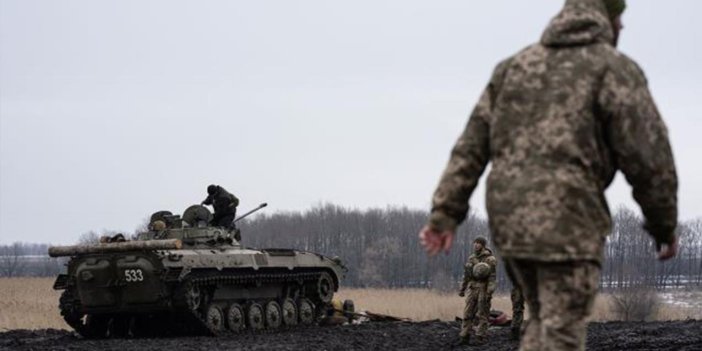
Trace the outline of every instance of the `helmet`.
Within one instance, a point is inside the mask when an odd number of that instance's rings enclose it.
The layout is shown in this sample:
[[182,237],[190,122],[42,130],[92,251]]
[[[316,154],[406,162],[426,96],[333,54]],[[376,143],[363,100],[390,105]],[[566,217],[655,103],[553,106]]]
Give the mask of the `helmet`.
[[473,266],[472,274],[475,279],[480,280],[484,280],[488,278],[491,270],[489,265],[485,262],[481,262],[476,264]]
[[355,313],[355,306],[353,301],[348,299],[343,302],[343,311],[348,314],[350,313],[351,314]]
[[151,229],[154,231],[161,231],[166,229],[166,224],[164,221],[160,220],[155,220],[151,225]]
[[213,184],[207,187],[207,193],[210,195],[216,194],[218,186]]

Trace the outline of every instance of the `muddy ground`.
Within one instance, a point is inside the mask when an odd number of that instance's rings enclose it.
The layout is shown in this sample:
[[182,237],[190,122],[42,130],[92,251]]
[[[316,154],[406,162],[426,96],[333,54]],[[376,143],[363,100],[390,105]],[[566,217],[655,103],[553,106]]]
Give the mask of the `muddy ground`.
[[[159,339],[84,340],[70,332],[57,330],[41,330],[37,331],[15,330],[0,333],[0,349],[19,350],[186,350],[393,350],[516,350],[517,344],[509,340],[507,328],[493,328],[490,332],[493,340],[485,346],[453,347],[459,328],[458,323],[436,322],[415,323],[404,322],[384,323],[372,323],[361,325],[333,327],[311,327],[289,331],[277,331],[254,335],[248,334],[214,337],[196,337]],[[589,325],[588,350],[702,350],[702,321],[678,321],[642,323],[625,322],[593,323]]]

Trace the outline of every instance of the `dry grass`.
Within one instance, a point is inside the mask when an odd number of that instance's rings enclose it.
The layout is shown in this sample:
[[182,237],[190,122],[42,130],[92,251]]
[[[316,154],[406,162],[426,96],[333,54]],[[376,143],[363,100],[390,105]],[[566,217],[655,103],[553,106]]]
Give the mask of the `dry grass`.
[[52,289],[54,278],[0,278],[0,330],[9,329],[41,329],[46,328],[69,329],[68,325],[64,322],[59,313],[58,304],[60,292]]
[[[357,310],[391,315],[419,321],[438,319],[451,322],[456,317],[462,316],[465,299],[455,294],[449,294],[423,289],[343,289],[336,296],[340,299],[349,299],[353,300]],[[505,311],[511,311],[511,304],[509,296],[498,295],[492,298],[492,308]]]
[[[42,329],[46,328],[69,329],[60,316],[58,308],[59,292],[52,290],[53,278],[0,278],[0,330],[13,329]],[[416,321],[438,319],[449,321],[462,314],[464,299],[454,294],[447,294],[421,289],[343,289],[336,296],[341,299],[352,299],[355,303],[356,309],[408,318]],[[657,320],[677,320],[691,318],[702,319],[702,310],[698,308],[687,308],[664,304],[657,315]],[[591,320],[597,321],[613,320],[614,316],[610,308],[610,296],[600,295],[597,299]],[[493,308],[511,313],[511,306],[509,295],[498,295],[493,298]]]
[[[694,307],[687,307],[679,306],[663,303],[662,302],[653,320],[660,321],[684,320],[689,319],[702,319],[702,308]],[[590,320],[595,321],[610,321],[618,319],[612,309],[612,296],[608,294],[600,294],[597,298]]]
[[[343,289],[337,296],[342,299],[353,299],[357,310],[366,310],[374,312],[408,318],[418,321],[436,319],[450,321],[463,314],[464,299],[454,294],[445,294],[433,291],[418,289],[404,289],[400,290],[384,289]],[[655,320],[663,321],[667,320],[702,319],[702,308],[687,308],[665,304],[662,304],[656,316]],[[610,321],[616,319],[611,307],[611,295],[600,294],[596,300],[590,320],[595,321]],[[492,301],[492,309],[502,310],[511,316],[511,302],[508,295],[495,295]],[[528,307],[524,318],[528,318],[529,312]]]

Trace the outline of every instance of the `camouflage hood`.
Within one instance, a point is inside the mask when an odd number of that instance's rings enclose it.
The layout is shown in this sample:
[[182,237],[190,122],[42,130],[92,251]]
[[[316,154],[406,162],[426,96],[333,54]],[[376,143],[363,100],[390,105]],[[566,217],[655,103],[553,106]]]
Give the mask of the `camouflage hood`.
[[567,0],[565,6],[561,12],[552,20],[541,38],[541,42],[545,47],[577,46],[588,45],[598,43],[614,43],[614,34],[611,23],[607,14],[607,10],[602,0]]

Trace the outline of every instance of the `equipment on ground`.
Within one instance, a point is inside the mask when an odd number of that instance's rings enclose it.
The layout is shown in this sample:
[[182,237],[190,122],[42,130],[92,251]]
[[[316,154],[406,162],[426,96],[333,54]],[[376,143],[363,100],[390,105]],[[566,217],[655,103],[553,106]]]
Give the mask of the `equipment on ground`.
[[473,266],[472,273],[473,277],[477,280],[486,280],[490,275],[491,271],[490,267],[487,263],[481,262],[479,262]]

